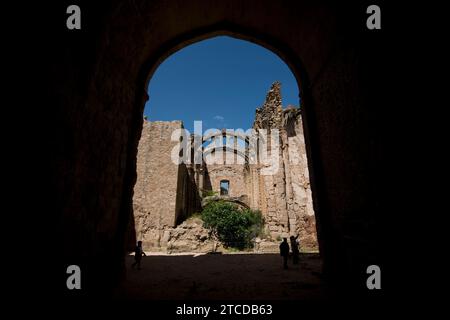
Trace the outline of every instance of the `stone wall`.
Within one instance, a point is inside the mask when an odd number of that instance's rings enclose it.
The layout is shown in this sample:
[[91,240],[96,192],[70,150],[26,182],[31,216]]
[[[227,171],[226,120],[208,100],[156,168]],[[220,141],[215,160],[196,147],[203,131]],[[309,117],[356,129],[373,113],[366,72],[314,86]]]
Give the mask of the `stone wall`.
[[198,181],[195,179],[196,171],[184,164],[179,165],[178,177],[177,194],[177,199],[175,211],[175,225],[179,224],[192,214],[201,210],[201,200],[200,196],[199,191]]
[[181,121],[166,122],[158,121],[152,122],[144,121],[142,133],[138,148],[137,167],[137,178],[134,190],[133,205],[135,224],[136,238],[143,241],[144,248],[150,248],[159,247],[167,242],[168,235],[167,230],[176,226],[178,222],[198,208],[200,203],[196,190],[196,186],[184,164],[180,165],[174,164],[171,160],[172,149],[177,146],[178,141],[171,141],[172,132],[183,127]]
[[220,194],[220,181],[225,180],[229,180],[229,197],[239,197],[243,195],[248,195],[247,184],[246,185],[247,172],[244,165],[240,164],[217,164],[215,165],[208,165],[208,171],[211,183],[212,190]]
[[280,133],[279,146],[278,169],[274,175],[262,175],[261,170],[266,166],[260,163],[252,168],[253,180],[257,189],[253,194],[258,193],[258,207],[264,215],[269,233],[274,240],[289,235],[298,235],[302,247],[309,249],[318,249],[317,237],[314,212],[312,204],[312,197],[311,193],[302,121],[299,109],[291,106],[283,110],[281,95],[281,83],[275,82],[267,94],[265,104],[256,110],[255,120],[253,127],[257,130],[264,129],[269,130],[278,129]]
[[287,146],[283,159],[286,173],[288,200],[287,205],[291,232],[299,235],[304,247],[317,248],[317,236],[314,209],[313,208],[308,166],[303,131],[302,120],[299,114],[299,110],[295,110],[295,117],[288,120],[288,127],[292,122],[294,135],[290,136],[290,132],[286,130],[283,138]]

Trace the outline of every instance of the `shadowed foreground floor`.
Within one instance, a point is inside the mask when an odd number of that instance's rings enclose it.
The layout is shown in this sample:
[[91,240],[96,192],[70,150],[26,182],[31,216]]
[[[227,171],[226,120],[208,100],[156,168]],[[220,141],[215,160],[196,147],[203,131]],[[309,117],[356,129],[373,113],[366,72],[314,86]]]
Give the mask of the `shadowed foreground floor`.
[[141,270],[132,269],[131,264],[135,261],[133,256],[126,256],[127,275],[117,294],[117,298],[122,299],[155,300],[184,300],[188,299],[211,300],[219,299],[224,300],[263,300],[267,299],[282,300],[321,300],[330,293],[320,278],[321,260],[318,254],[301,254],[300,265],[294,266],[289,259],[289,270],[283,270],[281,257],[277,254],[207,254],[198,256],[188,255],[171,256],[157,255],[143,257]]

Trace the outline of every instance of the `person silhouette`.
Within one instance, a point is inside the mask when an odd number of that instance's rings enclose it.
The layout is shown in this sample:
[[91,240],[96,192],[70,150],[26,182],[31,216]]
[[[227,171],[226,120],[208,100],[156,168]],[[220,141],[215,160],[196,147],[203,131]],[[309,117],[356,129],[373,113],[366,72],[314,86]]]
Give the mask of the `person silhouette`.
[[299,246],[297,242],[297,239],[299,235],[295,236],[297,237],[291,236],[290,237],[291,247],[293,259],[293,264],[295,264],[295,265],[299,263]]
[[142,241],[138,241],[137,245],[135,249],[135,253],[134,257],[135,261],[132,265],[132,269],[133,268],[137,265],[139,271],[141,268],[141,264],[142,256],[146,256],[146,255],[142,248]]
[[288,269],[287,260],[288,262],[289,250],[289,245],[287,241],[287,238],[285,237],[279,247],[280,249],[280,254],[283,258],[283,265],[284,269]]

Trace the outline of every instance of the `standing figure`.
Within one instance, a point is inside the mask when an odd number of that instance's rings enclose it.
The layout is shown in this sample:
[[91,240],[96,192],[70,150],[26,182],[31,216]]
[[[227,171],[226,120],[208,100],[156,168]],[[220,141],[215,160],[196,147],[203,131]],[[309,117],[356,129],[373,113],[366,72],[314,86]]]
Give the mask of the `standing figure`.
[[290,239],[292,252],[293,260],[293,264],[295,265],[299,263],[299,253],[300,255],[299,246],[297,240],[297,239],[299,235],[295,236],[297,237],[291,236]]
[[287,238],[283,238],[283,242],[281,243],[279,247],[280,249],[280,254],[283,258],[283,265],[284,269],[288,269],[287,260],[288,262],[289,252],[289,245],[287,241]]

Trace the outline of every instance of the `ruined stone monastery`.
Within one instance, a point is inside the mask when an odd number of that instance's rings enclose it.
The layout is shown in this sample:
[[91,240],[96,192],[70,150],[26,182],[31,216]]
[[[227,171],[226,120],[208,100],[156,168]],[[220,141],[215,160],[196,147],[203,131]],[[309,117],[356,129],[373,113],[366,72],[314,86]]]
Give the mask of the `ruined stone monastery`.
[[[239,136],[234,136],[234,149],[223,148],[223,160],[208,165],[204,160],[200,164],[190,163],[175,164],[171,159],[172,150],[180,143],[171,139],[174,130],[183,128],[182,121],[145,121],[138,149],[137,166],[137,179],[134,189],[133,205],[137,240],[142,240],[144,250],[175,252],[189,251],[204,252],[211,250],[211,242],[199,218],[189,218],[195,213],[200,212],[206,200],[221,200],[233,202],[240,206],[260,210],[265,220],[265,236],[255,240],[255,250],[262,252],[277,251],[280,238],[291,235],[299,235],[301,250],[318,250],[315,220],[310,187],[307,161],[300,109],[292,106],[283,109],[280,90],[280,83],[275,82],[267,94],[264,105],[256,110],[253,128],[256,133],[264,129],[268,130],[279,129],[278,170],[273,174],[262,174],[262,170],[267,169],[267,164],[260,161],[249,161],[248,140],[243,139],[245,146],[243,150],[238,146]],[[211,136],[201,139],[204,157],[217,150],[204,145]],[[221,139],[228,134],[225,129],[216,135]]]

